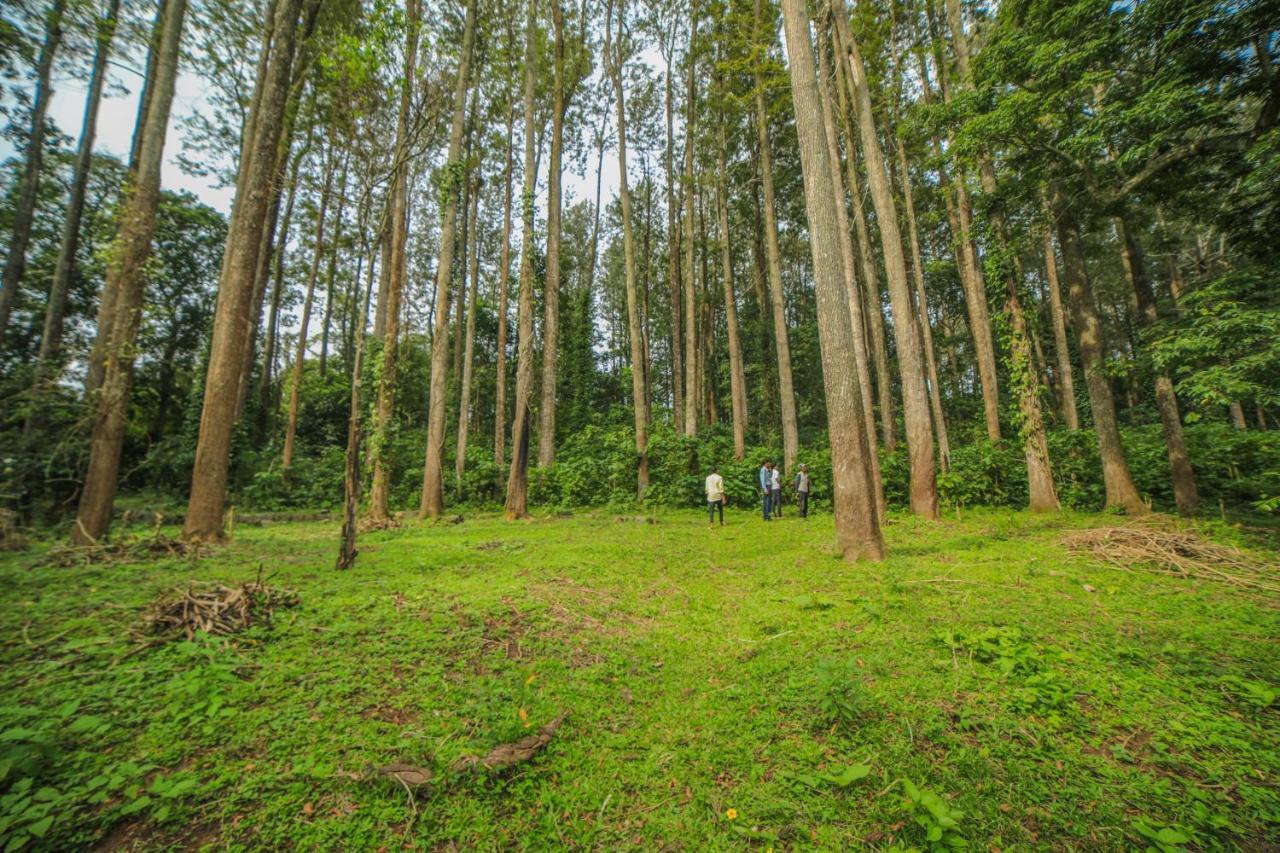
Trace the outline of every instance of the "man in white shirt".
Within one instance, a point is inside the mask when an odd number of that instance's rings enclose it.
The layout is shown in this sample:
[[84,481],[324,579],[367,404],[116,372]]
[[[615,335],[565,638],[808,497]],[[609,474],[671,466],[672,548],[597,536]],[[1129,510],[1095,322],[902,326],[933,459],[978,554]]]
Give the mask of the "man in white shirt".
[[706,478],[705,487],[708,505],[709,523],[709,528],[715,527],[715,516],[718,509],[720,526],[724,526],[724,516],[723,512],[725,496],[724,491],[724,481],[718,471],[718,467],[713,467],[711,474]]
[[782,503],[782,478],[780,466],[775,466],[772,471],[771,480],[771,491],[772,513],[775,517],[782,517],[781,509]]
[[801,518],[807,518],[808,500],[810,489],[810,478],[805,464],[800,464],[799,468],[795,481],[795,488],[797,496],[799,514]]

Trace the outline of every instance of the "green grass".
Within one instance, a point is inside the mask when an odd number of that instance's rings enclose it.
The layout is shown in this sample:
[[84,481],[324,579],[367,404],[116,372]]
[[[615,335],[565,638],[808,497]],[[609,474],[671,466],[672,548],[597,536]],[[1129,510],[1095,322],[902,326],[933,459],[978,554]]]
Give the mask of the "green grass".
[[[335,572],[336,524],[310,523],[239,529],[234,543],[199,561],[32,570],[32,554],[0,558],[0,792],[0,835],[17,843],[39,830],[47,847],[114,846],[352,849],[402,845],[421,848],[678,847],[682,849],[920,847],[966,839],[972,847],[1092,849],[1198,847],[1256,849],[1280,845],[1279,620],[1275,602],[1217,583],[1123,572],[1066,553],[1058,543],[1066,528],[1112,524],[1113,517],[984,512],[932,524],[897,515],[886,531],[892,556],[882,564],[845,565],[831,558],[829,517],[765,524],[743,509],[714,531],[694,512],[621,519],[605,511],[512,524],[484,516],[456,526],[419,526],[365,536],[356,570]],[[247,581],[260,564],[302,595],[302,606],[230,643],[179,642],[135,652],[128,631],[153,596],[188,580]],[[565,709],[571,715],[544,752],[505,773],[452,777],[449,763],[527,734]],[[418,789],[414,818],[405,789],[367,771],[396,760],[433,768],[437,783]]]

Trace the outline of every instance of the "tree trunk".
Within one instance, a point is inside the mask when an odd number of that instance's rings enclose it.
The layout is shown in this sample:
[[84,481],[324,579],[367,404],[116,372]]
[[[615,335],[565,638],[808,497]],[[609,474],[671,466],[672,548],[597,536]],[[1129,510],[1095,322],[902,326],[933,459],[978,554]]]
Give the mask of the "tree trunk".
[[331,139],[324,166],[324,180],[317,217],[313,251],[308,273],[307,283],[292,371],[291,387],[282,457],[282,476],[287,482],[289,469],[292,463],[300,402],[300,391],[303,378],[310,319],[314,304],[314,298],[321,260],[325,251],[324,230],[331,193],[334,170],[335,146]]
[[[776,203],[768,116],[763,79],[758,63],[754,78],[754,91],[757,137],[763,198],[765,240],[770,298],[772,305],[774,336],[778,366],[780,407],[782,422],[784,472],[790,476],[798,453],[798,428],[788,329],[785,313],[785,303],[781,270],[781,255],[778,238]],[[764,50],[773,42],[773,36],[761,30],[764,25],[762,0],[755,0],[754,19],[759,49]]]
[[[973,233],[971,207],[964,170],[958,167],[953,181],[948,178],[945,168],[939,167],[939,173],[955,247],[956,261],[964,293],[971,337],[973,341],[986,422],[988,439],[995,441],[1000,440],[999,399],[996,357],[984,278]],[[935,36],[932,40],[932,46],[939,69],[939,82],[944,102],[950,105],[951,95],[941,51],[941,40]],[[927,106],[933,101],[922,47],[918,54],[922,83],[922,99]],[[935,26],[931,0],[925,4],[931,31]],[[934,136],[933,145],[940,158],[943,152],[940,141]]]
[[159,199],[164,145],[177,74],[181,38],[186,9],[186,0],[168,0],[163,16],[154,78],[150,81],[151,101],[144,126],[138,129],[139,166],[130,173],[118,215],[120,225],[111,250],[104,292],[118,294],[111,330],[98,330],[104,338],[103,381],[97,395],[95,417],[90,443],[90,457],[71,540],[76,546],[96,543],[108,530],[118,481],[118,471],[127,418],[134,357],[134,347],[142,313],[145,264],[150,254]]
[[1232,423],[1235,428],[1240,431],[1246,431],[1247,425],[1242,405],[1239,401],[1234,401],[1229,404],[1229,412]]
[[471,196],[470,226],[468,230],[470,235],[470,272],[463,362],[460,383],[460,393],[458,431],[455,466],[455,489],[458,500],[462,501],[471,404],[471,389],[474,359],[479,262],[478,208],[481,183],[478,179],[473,182]]
[[941,470],[945,473],[950,469],[950,446],[942,404],[936,357],[923,272],[923,262],[914,205],[910,170],[902,138],[896,137],[896,145],[910,242],[916,301],[916,315],[920,328],[928,375],[930,402],[939,449]]
[[[649,403],[644,380],[644,336],[641,328],[637,281],[637,270],[631,193],[628,185],[627,165],[625,97],[623,83],[623,53],[621,43],[617,47],[616,54],[610,57],[609,48],[612,33],[607,31],[605,53],[608,73],[612,81],[617,115],[617,141],[619,156],[619,194],[622,218],[626,295],[633,402],[634,439],[637,458],[637,497],[643,499],[649,484],[649,471],[647,454],[648,408]],[[618,0],[618,26],[621,35],[625,18],[626,0]]]
[[[504,202],[503,227],[497,283],[498,295],[498,318],[496,357],[495,422],[495,465],[499,479],[505,464],[506,434],[506,400],[507,374],[506,355],[508,332],[509,294],[510,242],[512,218],[512,195],[514,100],[508,100],[507,141],[504,174]],[[597,218],[599,204],[597,190]],[[594,269],[594,256],[591,263]]]
[[665,152],[666,196],[668,225],[667,232],[667,253],[668,259],[667,282],[671,314],[671,376],[673,425],[676,432],[682,435],[684,431],[683,350],[680,269],[681,248],[680,243],[680,226],[677,213],[680,202],[675,192],[673,142],[673,92],[671,66],[674,56],[669,53],[663,56],[666,61],[665,88],[666,145]]
[[302,0],[280,0],[276,13],[270,63],[258,86],[262,89],[259,107],[249,121],[255,132],[246,145],[252,155],[239,165],[244,184],[234,203],[220,278],[202,413],[189,502],[184,525],[184,537],[196,540],[214,540],[223,538],[223,513],[235,406],[249,323],[255,273],[268,206],[274,191],[270,177],[274,175],[286,108]]
[[817,42],[818,98],[821,109],[831,185],[835,202],[835,216],[841,255],[845,294],[849,313],[855,366],[868,451],[867,460],[871,488],[879,521],[883,524],[887,517],[876,438],[876,433],[863,303],[858,282],[843,179],[841,172],[840,140],[833,113],[828,82],[827,45],[820,27]]
[[536,183],[534,109],[536,85],[535,69],[536,57],[536,0],[528,0],[525,39],[526,45],[524,87],[524,156],[522,204],[522,237],[518,308],[516,388],[512,430],[512,456],[507,485],[504,513],[506,520],[527,519],[527,476],[531,423],[530,402],[533,380],[533,301],[534,199]]
[[[91,167],[98,113],[106,77],[106,68],[116,27],[121,0],[108,0],[108,7],[103,18],[97,22],[97,40],[66,215],[63,225],[58,256],[47,305],[33,387],[39,392],[44,381],[58,372],[67,296],[75,269],[88,178]],[[0,340],[3,335],[3,323],[0,323]]]
[[696,194],[694,173],[697,93],[695,80],[698,19],[698,0],[691,0],[691,30],[688,49],[688,56],[684,162],[685,196],[683,306],[685,380],[684,387],[684,435],[691,437],[696,436],[698,423],[698,343],[696,331],[695,266],[695,210]]
[[916,322],[895,204],[873,114],[866,73],[857,44],[849,30],[843,7],[835,4],[835,18],[841,59],[847,63],[862,142],[862,150],[879,227],[894,320],[910,465],[910,501],[913,512],[932,520],[938,516],[938,500],[933,437],[920,336]]
[[824,131],[804,0],[782,0],[783,17],[803,175],[818,312],[818,324],[831,451],[837,547],[846,561],[860,558],[881,559],[885,553],[867,460],[870,454],[863,418],[863,406],[852,366],[856,361],[845,279],[837,232],[836,198],[829,179],[831,162]]
[[[729,118],[722,115],[719,124],[718,139],[717,198],[722,278],[730,367],[730,387],[735,460],[740,461],[745,457],[747,422],[746,383],[734,285],[729,222],[729,202],[727,186],[727,144],[725,128]],[[723,80],[718,78],[717,82],[723,99]]]
[[321,378],[326,376],[333,305],[335,301],[334,288],[336,280],[338,253],[342,238],[347,192],[350,149],[344,155],[344,159],[341,177],[339,181],[338,202],[335,213],[333,229],[328,248],[328,266],[326,276],[327,281],[325,306],[321,330],[321,344],[319,366]]
[[1069,430],[1079,430],[1080,424],[1076,402],[1072,367],[1066,330],[1065,314],[1063,306],[1052,232],[1046,229],[1043,238],[1047,285],[1049,293],[1050,312],[1054,335],[1060,402],[1064,421]]
[[27,250],[36,206],[44,147],[45,123],[49,102],[52,96],[51,75],[55,56],[63,36],[63,22],[66,0],[55,0],[45,18],[45,37],[37,64],[37,74],[23,172],[13,213],[9,249],[0,284],[0,359],[18,287],[25,271]]
[[[854,330],[869,346],[869,354],[875,369],[881,418],[882,441],[886,451],[892,453],[896,447],[895,421],[892,382],[888,361],[881,302],[879,278],[865,214],[857,166],[854,155],[854,132],[848,94],[849,88],[843,63],[837,58],[835,66],[837,100],[848,153],[845,159],[845,167],[864,279],[863,294],[857,298],[865,304],[858,308],[858,317],[863,319],[862,331]],[[864,403],[871,408],[871,398],[864,389]],[[878,458],[875,463],[877,472],[879,468]]]
[[[1163,370],[1155,370],[1155,396],[1162,424],[1170,466],[1176,506],[1179,515],[1193,516],[1200,504],[1194,471],[1186,448],[1179,409],[1173,384],[1167,372]],[[1154,325],[1159,319],[1158,309],[1141,246],[1122,215],[1117,220],[1117,227],[1123,242],[1123,263],[1133,289],[1138,309],[1139,322],[1146,326]]]
[[1063,269],[1088,390],[1092,415],[1102,461],[1107,507],[1123,507],[1128,513],[1141,514],[1147,511],[1134,485],[1120,439],[1111,387],[1106,375],[1101,326],[1093,301],[1092,289],[1088,280],[1078,223],[1061,189],[1055,188],[1053,203],[1060,247],[1063,255]]
[[564,18],[559,0],[550,0],[554,35],[553,51],[552,128],[549,157],[546,266],[543,294],[544,308],[538,465],[543,467],[552,465],[555,455],[558,336],[561,279],[561,183],[563,132],[565,113],[568,105],[564,61]]
[[279,321],[285,287],[284,280],[285,259],[298,182],[298,169],[309,146],[305,146],[294,155],[288,182],[288,192],[283,215],[278,231],[279,236],[273,247],[273,265],[271,299],[266,328],[266,337],[263,348],[258,389],[258,409],[255,426],[255,441],[260,447],[272,431],[275,419],[277,402],[274,392],[274,375],[279,335]]
[[[450,288],[459,191],[465,179],[461,157],[466,101],[475,35],[477,0],[468,0],[463,44],[453,98],[453,107],[447,165],[450,175],[441,218],[441,252],[437,268],[434,327],[432,343],[428,422],[428,430],[419,518],[437,518],[443,511],[443,450],[446,428],[446,398],[448,382],[448,343]],[[525,207],[532,204],[532,199],[524,201]]]
[[358,508],[360,497],[360,446],[362,439],[362,379],[367,319],[373,289],[374,250],[369,251],[367,274],[363,304],[355,321],[356,326],[354,345],[355,352],[351,377],[351,388],[347,443],[344,470],[344,506],[340,548],[335,567],[340,570],[350,569],[354,564],[358,553],[356,546],[358,530]]

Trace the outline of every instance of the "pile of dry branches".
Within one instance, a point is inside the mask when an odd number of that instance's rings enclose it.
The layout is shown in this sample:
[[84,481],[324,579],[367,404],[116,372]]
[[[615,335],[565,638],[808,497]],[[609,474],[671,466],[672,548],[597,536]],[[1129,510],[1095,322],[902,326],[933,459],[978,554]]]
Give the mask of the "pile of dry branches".
[[255,624],[269,624],[277,608],[296,607],[300,602],[299,594],[290,590],[274,588],[264,582],[260,572],[257,579],[234,588],[215,583],[194,583],[158,600],[143,618],[143,628],[150,634],[183,634],[189,641],[198,632],[214,635],[228,635],[245,629]]
[[1130,571],[1138,569],[1183,577],[1220,581],[1239,587],[1280,594],[1280,566],[1263,562],[1235,548],[1206,541],[1185,530],[1143,526],[1084,529],[1066,536],[1062,543],[1070,552],[1091,556],[1118,569]]
[[36,566],[47,566],[64,568],[83,567],[96,563],[137,562],[166,558],[187,559],[196,559],[206,552],[199,542],[187,542],[169,537],[157,532],[152,537],[122,539],[118,541],[81,546],[67,545],[54,547],[36,562]]

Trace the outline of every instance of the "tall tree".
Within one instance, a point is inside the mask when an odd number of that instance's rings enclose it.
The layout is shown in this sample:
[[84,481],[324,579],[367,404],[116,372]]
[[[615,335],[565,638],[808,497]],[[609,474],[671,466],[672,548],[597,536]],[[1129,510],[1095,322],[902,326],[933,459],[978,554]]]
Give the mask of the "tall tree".
[[696,69],[699,10],[698,0],[691,0],[691,27],[686,59],[687,67],[686,113],[685,118],[684,186],[685,204],[684,239],[683,306],[685,380],[684,385],[684,434],[691,437],[697,435],[698,417],[698,340],[696,332],[695,265],[695,209],[696,191],[694,170],[697,108]]
[[504,514],[508,520],[527,518],[527,477],[531,422],[530,399],[533,381],[534,200],[536,184],[535,141],[536,43],[537,35],[536,10],[537,0],[528,0],[525,36],[524,103],[524,138],[521,259],[518,304],[516,390],[512,426],[512,455],[506,491]]
[[885,553],[868,464],[869,448],[858,384],[854,373],[855,355],[842,258],[837,233],[836,199],[830,179],[830,156],[824,131],[808,21],[804,0],[782,0],[783,18],[803,176],[818,313],[818,325],[831,452],[837,546],[844,560],[881,559]]
[[38,191],[46,130],[45,121],[52,93],[51,78],[54,59],[62,40],[66,0],[54,0],[45,17],[45,36],[37,62],[34,98],[29,129],[27,136],[24,166],[14,210],[8,252],[0,284],[0,351],[3,347],[17,290],[25,271],[27,250],[30,239]]
[[782,425],[784,470],[790,474],[798,454],[799,442],[789,334],[786,316],[781,267],[781,252],[778,239],[777,206],[773,175],[773,162],[764,75],[762,69],[774,40],[771,22],[764,17],[763,0],[754,0],[755,47],[758,52],[753,61],[757,144],[762,188],[766,255],[775,344],[778,364],[779,394]]
[[503,174],[504,188],[503,219],[500,258],[496,286],[497,290],[498,320],[496,349],[495,426],[494,448],[495,468],[500,478],[505,464],[506,436],[507,344],[508,332],[510,255],[510,243],[512,220],[512,195],[514,140],[514,98],[509,92],[507,108],[505,165]]
[[[1200,501],[1194,472],[1184,439],[1180,412],[1172,380],[1166,370],[1157,369],[1155,375],[1155,398],[1162,425],[1171,472],[1176,507],[1180,515],[1191,516],[1197,510]],[[1122,261],[1135,295],[1139,314],[1138,319],[1143,326],[1149,327],[1160,321],[1159,312],[1141,244],[1126,217],[1122,215],[1116,220],[1118,235],[1122,243]]]
[[334,248],[325,246],[325,227],[332,189],[336,155],[334,139],[329,139],[323,166],[323,176],[316,218],[316,228],[296,346],[282,455],[282,472],[286,480],[293,458],[310,324],[320,266],[327,249],[332,252]]
[[[38,388],[43,379],[53,374],[60,354],[68,293],[74,272],[84,211],[86,190],[92,161],[98,114],[106,78],[106,70],[119,14],[120,0],[109,0],[103,17],[96,22],[95,50],[82,124],[54,276],[47,303],[34,385]],[[0,321],[0,340],[3,335],[3,325]]]
[[726,98],[722,73],[717,72],[716,78],[721,112],[718,121],[717,176],[716,184],[719,238],[722,272],[722,280],[730,366],[730,387],[734,444],[734,459],[741,461],[745,456],[747,424],[746,382],[737,312],[729,221],[729,200],[727,186],[727,149],[726,126],[728,122]]
[[240,176],[219,283],[218,296],[190,495],[182,534],[192,540],[215,540],[223,538],[223,516],[232,433],[249,326],[257,318],[251,316],[257,257],[262,247],[262,233],[273,194],[278,190],[273,181],[284,123],[303,0],[276,0],[272,36],[262,49],[270,51],[270,60],[254,88],[261,93],[247,123],[252,132],[246,136],[246,156],[241,155]]
[[649,402],[644,379],[644,336],[641,328],[637,283],[637,271],[632,202],[627,173],[627,128],[623,70],[628,51],[626,27],[626,0],[618,0],[618,34],[611,53],[612,29],[612,8],[607,16],[605,59],[608,73],[613,84],[617,116],[617,135],[619,179],[619,196],[622,220],[627,314],[633,405],[634,436],[637,459],[637,493],[642,499],[649,484],[649,470],[647,452],[649,415],[648,410]]
[[463,478],[465,473],[467,445],[471,412],[471,390],[474,362],[479,266],[479,202],[482,183],[478,175],[472,180],[469,235],[470,249],[466,253],[470,259],[470,268],[463,361],[460,382],[458,431],[455,460],[455,490],[460,501],[463,494]]
[[837,0],[833,4],[837,44],[842,62],[847,63],[862,145],[861,149],[877,217],[893,314],[910,463],[910,505],[915,513],[930,519],[938,516],[938,504],[935,455],[922,349],[907,273],[895,202],[873,112],[867,75],[857,42],[849,28],[845,9]]
[[1063,275],[1065,279],[1087,385],[1090,403],[1102,464],[1107,507],[1121,507],[1129,513],[1141,514],[1147,511],[1134,483],[1120,439],[1113,395],[1106,369],[1101,326],[1088,276],[1077,214],[1061,187],[1054,187],[1051,200],[1055,217],[1059,243],[1063,257]]
[[1046,271],[1046,280],[1050,306],[1050,317],[1053,328],[1057,366],[1056,375],[1063,419],[1068,429],[1079,430],[1080,424],[1076,402],[1071,357],[1069,352],[1065,318],[1052,231],[1046,228],[1043,238],[1043,248]]
[[148,81],[149,100],[144,123],[135,130],[138,167],[130,170],[120,208],[118,230],[113,243],[102,298],[113,300],[112,328],[97,330],[103,341],[103,381],[97,393],[88,467],[70,540],[81,546],[97,542],[109,528],[118,481],[119,465],[126,424],[135,353],[134,349],[142,311],[145,263],[151,252],[160,193],[160,171],[178,69],[181,37],[186,13],[186,0],[167,0],[160,21],[157,56],[152,79]]
[[[452,273],[459,194],[465,180],[465,168],[461,158],[466,104],[475,35],[478,0],[468,0],[462,45],[453,97],[453,108],[442,201],[440,252],[437,271],[431,358],[428,422],[423,481],[419,518],[437,518],[443,511],[443,449],[446,431],[448,374],[448,339],[450,304],[450,281]],[[525,199],[525,206],[532,205],[532,199]]]

